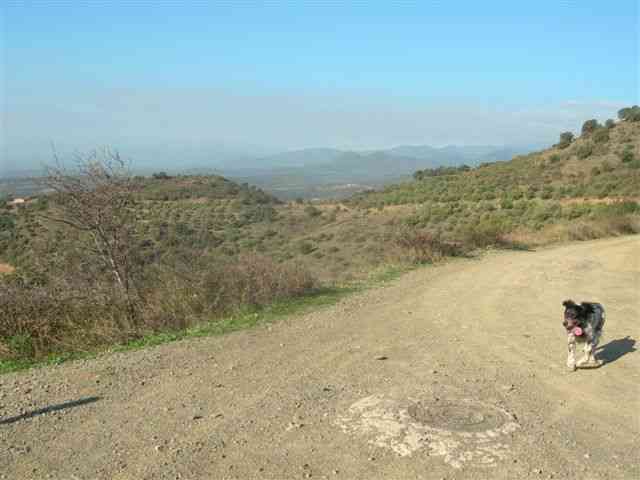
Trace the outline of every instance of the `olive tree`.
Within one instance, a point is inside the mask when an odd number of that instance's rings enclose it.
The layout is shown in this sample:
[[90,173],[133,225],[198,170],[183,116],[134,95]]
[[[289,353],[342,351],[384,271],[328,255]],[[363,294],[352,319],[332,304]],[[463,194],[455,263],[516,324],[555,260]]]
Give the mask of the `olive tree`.
[[599,124],[597,120],[595,119],[591,119],[584,122],[581,129],[582,135],[588,135],[592,133],[599,128]]
[[560,134],[560,138],[559,142],[556,146],[561,149],[567,148],[573,141],[574,140],[574,136],[572,132],[564,132]]
[[620,120],[633,122],[640,121],[640,107],[637,105],[633,105],[635,106],[623,108],[618,111],[618,117]]

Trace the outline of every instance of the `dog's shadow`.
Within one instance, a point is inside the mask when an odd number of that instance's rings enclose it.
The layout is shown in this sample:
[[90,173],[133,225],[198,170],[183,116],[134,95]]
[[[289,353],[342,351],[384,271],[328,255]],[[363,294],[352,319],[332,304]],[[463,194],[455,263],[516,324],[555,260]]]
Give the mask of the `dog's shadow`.
[[637,350],[635,346],[636,340],[627,335],[626,337],[610,341],[608,343],[601,346],[596,350],[598,358],[602,360],[606,363],[611,363],[628,353],[634,352]]

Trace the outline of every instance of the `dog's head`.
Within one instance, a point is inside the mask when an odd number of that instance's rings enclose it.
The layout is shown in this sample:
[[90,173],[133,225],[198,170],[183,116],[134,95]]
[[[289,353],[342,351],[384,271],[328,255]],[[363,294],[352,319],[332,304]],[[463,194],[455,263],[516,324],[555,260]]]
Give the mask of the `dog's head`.
[[562,304],[565,308],[563,320],[563,325],[567,331],[572,331],[574,327],[581,326],[586,317],[588,312],[584,306],[577,304],[571,300],[565,300]]

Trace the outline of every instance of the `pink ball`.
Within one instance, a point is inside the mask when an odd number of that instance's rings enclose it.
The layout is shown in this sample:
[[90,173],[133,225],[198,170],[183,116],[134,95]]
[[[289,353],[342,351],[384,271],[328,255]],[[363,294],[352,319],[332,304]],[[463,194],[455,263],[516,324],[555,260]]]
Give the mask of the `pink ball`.
[[574,327],[572,331],[575,336],[581,336],[583,335],[583,331],[581,327],[577,326],[575,327]]

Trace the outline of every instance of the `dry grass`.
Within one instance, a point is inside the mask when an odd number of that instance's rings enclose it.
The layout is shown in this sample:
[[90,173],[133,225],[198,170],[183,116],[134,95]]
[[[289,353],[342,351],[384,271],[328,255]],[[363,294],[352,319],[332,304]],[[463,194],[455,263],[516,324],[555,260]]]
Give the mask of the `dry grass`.
[[207,308],[214,312],[227,311],[247,306],[256,307],[264,306],[276,300],[300,295],[314,288],[315,281],[308,271],[298,264],[294,263],[286,264],[277,264],[267,257],[251,253],[242,255],[235,259],[224,262],[217,265],[204,275],[202,289]]
[[439,235],[424,230],[408,229],[404,229],[398,233],[396,240],[396,244],[402,249],[408,252],[411,260],[415,263],[434,263],[439,261],[446,257],[459,255],[462,251],[462,244],[443,240]]
[[532,246],[541,246],[571,241],[583,241],[615,236],[640,233],[640,217],[633,215],[618,215],[614,216],[586,220],[582,219],[568,223],[550,224],[539,230],[532,230],[521,228],[504,235],[507,240],[517,244]]
[[249,253],[231,261],[225,261],[209,265],[209,269],[190,271],[188,277],[174,270],[158,268],[152,272],[155,281],[146,284],[136,304],[137,310],[134,316],[129,315],[127,302],[111,293],[107,285],[97,284],[80,287],[61,283],[46,286],[26,285],[19,280],[0,283],[0,303],[3,307],[3,314],[0,318],[0,359],[38,359],[53,353],[87,351],[98,347],[126,342],[155,332],[180,330],[204,321],[209,321],[227,314],[249,308],[259,308],[283,299],[299,296],[312,290],[317,284],[308,271],[296,264],[276,264],[270,258]]

